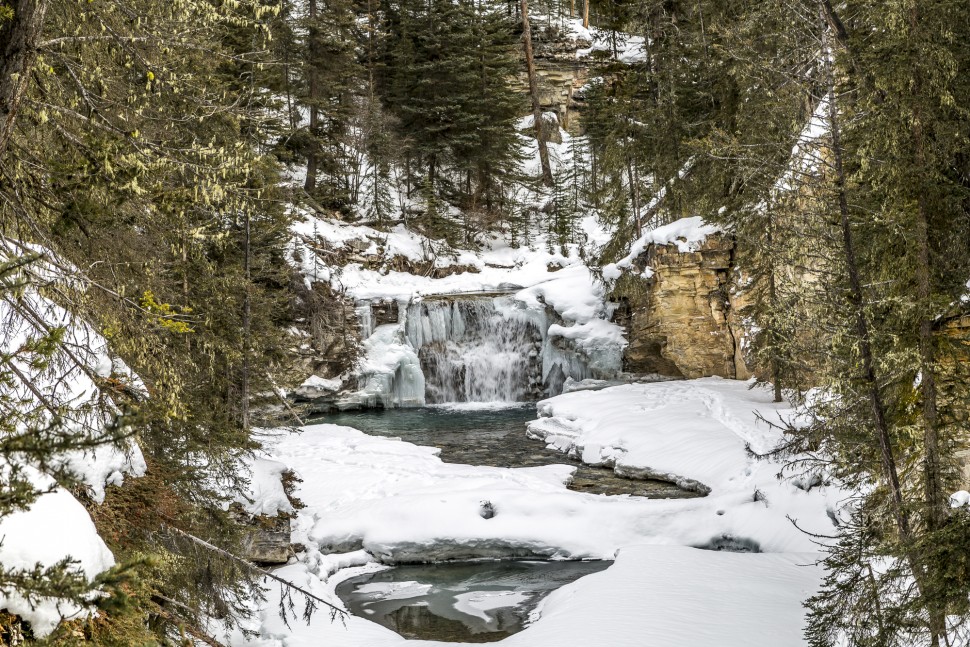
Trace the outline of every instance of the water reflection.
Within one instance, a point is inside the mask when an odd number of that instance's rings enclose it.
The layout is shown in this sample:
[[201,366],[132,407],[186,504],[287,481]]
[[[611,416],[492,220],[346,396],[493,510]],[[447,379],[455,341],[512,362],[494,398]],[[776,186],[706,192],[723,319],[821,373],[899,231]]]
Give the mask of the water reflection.
[[348,579],[339,585],[336,591],[351,612],[380,624],[408,638],[473,643],[498,641],[524,628],[531,612],[543,597],[552,591],[589,574],[604,570],[611,563],[602,561],[570,562],[527,561],[478,561],[472,562],[401,566]]

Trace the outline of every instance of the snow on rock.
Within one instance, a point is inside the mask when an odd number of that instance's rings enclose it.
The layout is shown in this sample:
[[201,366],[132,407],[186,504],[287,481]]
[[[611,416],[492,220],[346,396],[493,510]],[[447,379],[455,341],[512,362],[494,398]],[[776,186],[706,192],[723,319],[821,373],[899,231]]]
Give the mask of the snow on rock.
[[[705,241],[707,237],[723,231],[719,226],[705,222],[703,218],[699,216],[683,218],[645,233],[633,243],[627,256],[615,263],[609,264],[603,267],[603,276],[608,280],[616,280],[621,276],[622,271],[631,267],[636,258],[640,256],[649,245],[661,245],[676,244],[678,249],[682,253],[694,252]],[[652,274],[648,267],[647,278]]]
[[[51,566],[66,558],[76,561],[78,570],[90,580],[98,574],[114,565],[113,556],[97,532],[88,512],[67,490],[57,487],[52,491],[41,495],[28,510],[16,512],[0,519],[0,563],[5,569],[30,570],[39,564],[44,567]],[[0,608],[20,616],[29,623],[36,636],[43,637],[49,634],[63,618],[77,617],[87,612],[84,608],[60,600],[47,598],[31,603],[15,592],[0,590]],[[37,488],[49,488],[54,483],[48,478],[36,473]]]
[[952,494],[949,499],[951,507],[956,508],[970,506],[970,491],[962,490]]
[[[540,309],[544,306],[550,306],[562,320],[564,324],[552,323],[547,330],[547,339],[560,338],[570,340],[573,347],[582,352],[591,368],[604,375],[614,375],[619,372],[622,362],[622,351],[627,344],[622,327],[609,320],[610,312],[605,301],[605,286],[598,282],[584,265],[574,265],[555,273],[553,278],[518,292],[514,297],[531,309]],[[547,347],[543,353],[550,353],[554,350]],[[585,375],[577,377],[581,380]]]
[[323,378],[316,375],[312,375],[292,391],[293,394],[299,397],[308,399],[323,398],[335,395],[343,388],[343,379],[339,377],[337,378]]
[[294,509],[287,495],[282,482],[282,476],[288,469],[285,463],[265,458],[253,457],[242,460],[242,469],[248,480],[247,492],[237,493],[234,500],[241,505],[248,514],[253,515],[275,516],[279,513],[293,513]]

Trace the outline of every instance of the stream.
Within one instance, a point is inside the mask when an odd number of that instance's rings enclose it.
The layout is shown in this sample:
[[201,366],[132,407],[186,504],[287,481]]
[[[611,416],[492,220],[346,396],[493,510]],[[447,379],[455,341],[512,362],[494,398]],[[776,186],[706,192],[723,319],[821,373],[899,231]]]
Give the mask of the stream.
[[[581,577],[608,568],[610,561],[537,561],[479,560],[468,562],[404,565],[355,576],[339,584],[336,591],[351,612],[380,624],[407,638],[474,643],[498,641],[524,628],[540,601],[554,590]],[[532,402],[499,407],[457,406],[381,409],[333,413],[314,418],[310,423],[328,423],[352,427],[374,436],[395,437],[415,444],[439,448],[444,462],[511,468],[567,463],[576,468],[568,489],[597,495],[625,495],[652,498],[684,498],[698,496],[667,482],[656,480],[635,480],[617,476],[611,468],[591,466],[576,462],[526,436],[526,423],[536,419],[536,407]]]
[[591,466],[570,459],[562,453],[547,449],[542,442],[526,437],[526,425],[537,417],[535,404],[530,403],[499,408],[433,407],[383,409],[340,412],[313,418],[310,423],[327,423],[349,426],[374,436],[395,437],[419,445],[438,447],[441,451],[440,456],[444,462],[510,468],[540,466],[554,464],[569,464],[577,469],[568,486],[571,490],[595,494],[639,496],[649,498],[688,498],[698,496],[695,492],[686,491],[669,482],[654,480],[635,480],[617,476],[611,468]]

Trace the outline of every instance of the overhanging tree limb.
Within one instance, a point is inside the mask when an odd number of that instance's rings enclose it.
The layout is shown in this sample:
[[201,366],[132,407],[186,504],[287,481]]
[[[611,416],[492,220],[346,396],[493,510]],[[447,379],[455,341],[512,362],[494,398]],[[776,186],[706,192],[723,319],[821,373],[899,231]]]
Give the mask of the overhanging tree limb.
[[347,612],[322,598],[293,583],[247,561],[196,536],[169,525],[164,525],[162,530],[181,537],[236,563],[252,572],[273,580],[288,588],[296,591],[314,601],[323,604],[331,610],[332,617],[345,617]]

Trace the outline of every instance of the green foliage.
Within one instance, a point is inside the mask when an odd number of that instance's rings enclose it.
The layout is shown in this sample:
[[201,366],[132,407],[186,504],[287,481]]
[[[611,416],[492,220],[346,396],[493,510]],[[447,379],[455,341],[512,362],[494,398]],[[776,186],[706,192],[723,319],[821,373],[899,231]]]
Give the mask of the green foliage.
[[[720,130],[733,131],[738,111],[738,88],[725,48],[742,6],[720,2],[673,3],[648,1],[633,3],[609,3],[600,6],[600,16],[610,31],[613,54],[594,68],[591,75],[598,81],[589,85],[586,98],[588,108],[583,119],[595,163],[593,183],[594,203],[607,207],[601,213],[616,226],[619,239],[636,238],[643,231],[684,216],[713,213],[729,202],[738,189],[735,171],[708,154],[707,140]],[[647,41],[644,60],[628,64],[618,61],[620,30],[639,34]],[[604,263],[623,255],[623,245],[610,245],[604,252]]]
[[[126,409],[125,423],[107,427],[112,435],[136,433],[153,471],[164,477],[165,493],[183,504],[128,518],[127,541],[112,546],[122,559],[140,553],[173,557],[179,567],[159,572],[149,588],[179,602],[150,624],[156,636],[168,636],[181,621],[195,627],[203,613],[215,614],[229,623],[248,610],[244,603],[255,595],[250,578],[230,568],[207,580],[208,560],[163,544],[156,533],[163,522],[188,528],[230,549],[237,538],[223,504],[227,492],[242,485],[237,460],[258,445],[248,429],[249,410],[284,377],[290,277],[284,254],[290,218],[284,211],[278,161],[264,152],[280,131],[271,89],[281,83],[271,58],[272,28],[279,25],[278,6],[256,0],[237,2],[127,0],[113,3],[53,2],[47,14],[43,49],[3,165],[4,178],[0,185],[0,232],[50,248],[64,264],[83,269],[70,287],[54,290],[58,303],[110,335],[112,347],[144,381],[151,396],[146,400],[125,391],[115,394]],[[78,444],[75,427],[52,423],[31,435],[7,433],[2,442],[50,473],[49,452]],[[38,366],[56,341],[56,329],[19,349],[20,356]],[[4,489],[4,505],[24,507],[15,497],[29,495],[27,487]],[[143,620],[152,607],[143,599],[134,614]]]
[[386,7],[385,39],[378,86],[381,98],[397,120],[398,139],[404,143],[404,156],[409,179],[414,165],[423,171],[432,190],[467,210],[508,211],[507,186],[515,179],[519,141],[513,125],[525,104],[509,83],[520,67],[510,20],[495,6],[486,3],[406,0]]

